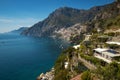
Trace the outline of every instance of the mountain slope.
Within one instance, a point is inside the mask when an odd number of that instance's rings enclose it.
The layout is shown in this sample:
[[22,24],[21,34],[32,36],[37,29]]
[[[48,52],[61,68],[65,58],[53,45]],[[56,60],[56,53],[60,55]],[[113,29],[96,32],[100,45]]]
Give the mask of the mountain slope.
[[38,22],[38,23],[34,25],[30,28],[24,32],[22,33],[26,35],[37,36],[41,36],[48,35],[48,36],[52,34],[55,30],[58,30],[64,27],[64,28],[69,27],[77,23],[83,23],[90,20],[91,19],[96,15],[94,14],[89,14],[92,12],[86,13],[86,10],[81,10],[65,7],[61,8],[60,8],[56,10],[47,17],[49,18],[47,18],[43,21],[42,22]]
[[[120,13],[119,9],[118,4],[117,2],[113,2],[113,3],[102,6],[100,6],[94,7],[88,10],[82,10],[66,7],[64,7],[57,9],[52,13],[44,20],[40,22],[37,23],[31,27],[26,30],[22,32],[22,34],[30,36],[34,36],[38,37],[45,36],[50,36],[54,34],[56,30],[57,31],[58,31],[62,28],[66,28],[71,27],[71,26],[77,24],[75,23],[87,24],[85,23],[90,23],[97,20],[109,18],[114,17]],[[91,26],[87,27],[90,28],[90,27]],[[92,26],[91,28],[93,28]]]
[[28,27],[21,27],[21,28],[14,30],[13,30],[8,33],[19,33],[23,32],[23,31],[28,29]]

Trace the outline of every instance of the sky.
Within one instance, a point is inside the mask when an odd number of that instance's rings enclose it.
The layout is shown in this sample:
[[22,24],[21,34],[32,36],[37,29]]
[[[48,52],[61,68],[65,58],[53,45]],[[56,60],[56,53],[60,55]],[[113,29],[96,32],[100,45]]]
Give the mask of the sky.
[[12,30],[17,29],[21,27],[30,27],[36,23],[43,20],[48,17],[50,13],[51,13],[56,9],[62,7],[70,7],[80,9],[88,9],[94,6],[98,6],[110,3],[114,1],[115,0],[0,0],[0,33],[7,32]]

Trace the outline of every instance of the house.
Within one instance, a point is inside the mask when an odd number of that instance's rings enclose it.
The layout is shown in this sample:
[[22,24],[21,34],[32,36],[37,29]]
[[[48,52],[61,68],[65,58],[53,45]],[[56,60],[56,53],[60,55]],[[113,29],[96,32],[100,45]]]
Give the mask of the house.
[[116,62],[120,63],[120,53],[112,49],[101,48],[97,48],[93,50],[94,52],[94,57],[95,57],[104,61],[108,63],[111,63],[113,61],[118,61]]
[[75,49],[77,49],[81,46],[79,45],[74,45],[73,48]]
[[65,69],[69,69],[68,68],[69,63],[67,62],[65,62],[64,65]]

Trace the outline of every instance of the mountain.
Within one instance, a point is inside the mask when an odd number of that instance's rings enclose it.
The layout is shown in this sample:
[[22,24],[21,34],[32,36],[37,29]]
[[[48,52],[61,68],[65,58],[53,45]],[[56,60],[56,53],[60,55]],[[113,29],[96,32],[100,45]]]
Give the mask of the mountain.
[[[87,10],[81,10],[73,8],[66,7],[62,7],[58,9],[57,9],[46,18],[46,19],[35,24],[31,27],[22,32],[23,35],[32,36],[40,37],[43,36],[51,36],[55,35],[56,37],[56,32],[59,32],[62,28],[66,28],[65,29],[70,27],[76,24],[81,24],[81,26],[85,25],[86,30],[87,32],[87,30],[91,30],[95,27],[97,26],[95,25],[97,21],[104,19],[113,18],[117,16],[119,13],[120,15],[120,6],[119,2],[114,2],[106,5],[93,7]],[[90,24],[91,24],[92,22],[92,25],[87,25]]]
[[77,23],[83,23],[91,20],[95,15],[96,14],[90,14],[94,11],[91,12],[89,11],[76,9],[67,7],[64,7],[60,8],[56,10],[47,17],[49,18],[47,18],[41,22],[39,22],[37,23],[27,30],[22,33],[26,35],[37,36],[49,36],[53,34],[54,32],[55,31],[56,31],[64,27],[65,28],[69,27]]
[[19,34],[25,30],[29,28],[27,27],[21,27],[21,28],[14,30],[13,30],[8,33],[19,33]]

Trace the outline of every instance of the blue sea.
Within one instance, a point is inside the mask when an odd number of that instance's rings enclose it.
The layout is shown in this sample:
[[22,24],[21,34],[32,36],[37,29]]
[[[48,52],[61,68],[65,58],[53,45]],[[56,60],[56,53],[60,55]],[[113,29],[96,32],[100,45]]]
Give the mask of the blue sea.
[[0,80],[36,80],[37,76],[41,73],[44,72],[49,71],[54,64],[57,58],[58,57],[62,50],[69,46],[70,45],[66,42],[62,40],[57,40],[50,38],[45,38],[47,37],[42,38],[38,38],[22,36],[18,34],[13,34],[7,33],[5,34],[0,34]]

